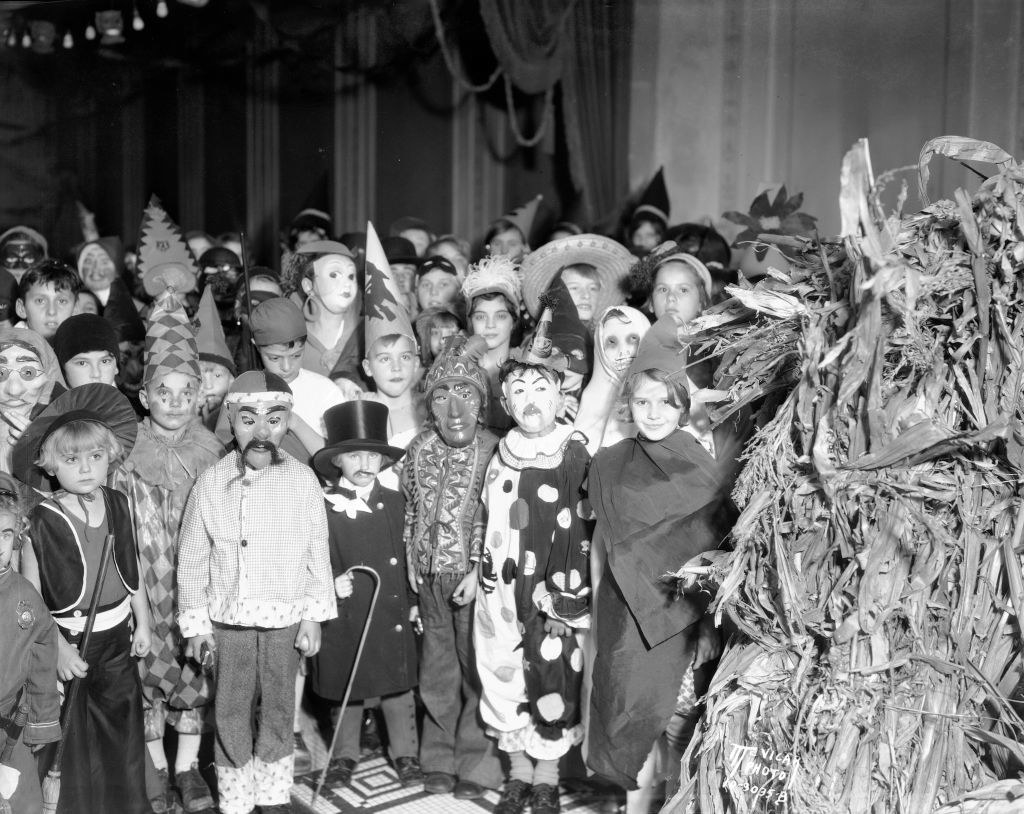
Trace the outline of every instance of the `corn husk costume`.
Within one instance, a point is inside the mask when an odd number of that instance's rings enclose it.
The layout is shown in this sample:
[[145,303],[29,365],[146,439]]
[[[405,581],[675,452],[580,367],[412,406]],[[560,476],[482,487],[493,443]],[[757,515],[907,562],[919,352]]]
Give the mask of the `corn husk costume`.
[[733,495],[743,511],[732,533],[733,552],[687,564],[676,574],[681,581],[720,580],[716,610],[736,622],[743,635],[726,647],[709,693],[707,715],[683,762],[683,787],[665,811],[950,812],[1008,811],[1019,803],[1022,721],[1012,698],[1019,697],[1024,584],[1019,551],[1024,519],[1020,490],[1024,300],[1021,275],[1024,187],[1021,166],[996,145],[946,136],[925,144],[918,167],[923,200],[927,201],[928,164],[934,155],[992,163],[998,168],[972,195],[962,190],[914,215],[883,215],[877,194],[891,174],[875,183],[864,141],[844,161],[841,197],[846,238],[823,242],[780,236],[793,262],[753,288],[740,287],[704,335],[707,345],[725,352],[716,383],[725,399],[710,411],[717,421],[740,405],[773,396],[775,403],[750,447]]

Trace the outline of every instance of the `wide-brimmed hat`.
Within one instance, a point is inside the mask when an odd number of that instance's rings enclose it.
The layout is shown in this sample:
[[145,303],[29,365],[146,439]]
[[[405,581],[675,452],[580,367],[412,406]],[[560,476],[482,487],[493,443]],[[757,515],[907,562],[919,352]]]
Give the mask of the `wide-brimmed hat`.
[[133,448],[137,435],[138,419],[128,399],[115,386],[99,383],[89,383],[68,390],[55,399],[32,421],[16,444],[12,454],[12,471],[17,478],[30,486],[51,491],[58,487],[48,474],[34,463],[42,444],[53,432],[75,420],[94,421],[108,427],[123,447],[123,457],[127,458]]
[[594,307],[594,314],[600,313],[607,307],[624,303],[626,298],[624,283],[628,278],[630,266],[636,261],[633,255],[619,243],[609,238],[594,234],[581,234],[554,240],[542,246],[525,257],[522,263],[522,291],[524,303],[534,318],[539,317],[540,311],[539,301],[541,294],[548,290],[552,281],[564,267],[579,264],[588,264],[596,268],[601,284],[601,289]]
[[388,408],[382,403],[364,400],[353,400],[329,408],[323,415],[324,424],[327,431],[327,445],[313,456],[312,464],[315,471],[327,480],[336,480],[341,474],[341,469],[333,463],[333,458],[341,453],[366,450],[379,453],[394,462],[404,456],[405,450],[388,444],[387,434]]

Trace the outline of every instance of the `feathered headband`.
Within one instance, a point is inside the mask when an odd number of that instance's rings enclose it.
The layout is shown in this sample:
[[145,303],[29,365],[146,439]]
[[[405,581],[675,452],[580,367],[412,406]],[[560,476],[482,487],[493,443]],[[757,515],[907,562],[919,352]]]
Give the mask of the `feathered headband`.
[[506,256],[489,256],[482,259],[472,266],[463,283],[462,291],[468,303],[472,303],[474,298],[490,293],[501,293],[518,309],[521,301],[521,285],[515,262]]

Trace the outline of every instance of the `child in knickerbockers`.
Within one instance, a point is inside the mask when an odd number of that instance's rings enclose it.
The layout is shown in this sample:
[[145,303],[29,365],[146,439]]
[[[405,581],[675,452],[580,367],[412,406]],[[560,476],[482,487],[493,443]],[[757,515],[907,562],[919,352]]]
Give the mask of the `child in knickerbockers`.
[[[414,694],[416,683],[415,603],[411,601],[402,538],[405,504],[402,494],[384,487],[377,479],[381,468],[402,457],[405,451],[387,443],[387,407],[370,401],[352,401],[329,409],[324,416],[328,431],[328,445],[314,456],[313,466],[324,482],[332,570],[339,599],[338,616],[324,625],[321,651],[311,661],[311,685],[316,695],[337,703],[344,699],[346,684],[353,682],[349,704],[341,714],[340,735],[331,758],[336,780],[347,786],[359,760],[363,701],[379,699],[390,742],[391,755],[402,786],[421,780]],[[349,568],[360,565],[372,567],[379,575],[380,591],[361,658],[353,676],[354,661],[373,595],[373,578],[366,573],[348,574]]]
[[150,798],[155,813],[172,810],[176,802],[169,786],[169,766],[163,745],[168,723],[177,734],[173,777],[186,812],[193,814],[213,807],[213,798],[197,767],[200,741],[214,689],[212,678],[184,654],[185,645],[175,622],[176,596],[175,576],[178,534],[187,498],[197,475],[218,461],[224,451],[220,441],[195,418],[201,383],[196,339],[179,297],[170,287],[156,301],[147,326],[145,365],[139,399],[149,415],[140,422],[136,444],[124,466],[115,474],[114,485],[128,496],[133,512],[143,578],[153,611],[153,647],[139,665],[145,702],[146,742],[157,775],[148,782]]
[[[56,679],[57,649],[56,626],[38,591],[28,580],[14,569],[13,560],[25,540],[26,518],[18,487],[10,475],[0,474],[0,650],[3,654],[0,664],[0,753],[9,744],[13,744],[12,756],[8,765],[19,773],[13,789],[0,782],[0,795],[18,814],[37,814],[43,810],[40,784],[31,750],[36,746],[60,740],[58,687]],[[19,725],[15,720],[19,707],[27,707],[27,721]]]
[[[109,469],[132,450],[137,430],[135,413],[126,397],[107,384],[93,383],[76,387],[54,400],[26,430],[14,451],[14,473],[26,484],[42,486],[44,471],[58,480],[61,488],[31,510],[30,535],[35,556],[33,576],[60,631],[57,675],[64,681],[82,681],[73,708],[68,711],[58,812],[87,811],[99,814],[143,813],[151,811],[145,789],[143,703],[138,668],[131,657],[145,657],[151,645],[149,600],[141,585],[136,539],[127,497],[105,486]],[[108,533],[114,536],[112,559],[99,593],[99,610],[88,652],[78,652]]]
[[546,334],[551,310],[545,309],[529,350],[521,360],[509,359],[501,371],[502,402],[517,424],[499,444],[489,466],[483,494],[487,517],[474,631],[477,664],[482,686],[480,708],[482,717],[511,762],[510,775],[495,811],[499,814],[519,814],[530,804],[534,814],[551,814],[560,810],[558,760],[582,739],[580,704],[583,655],[580,645],[581,634],[589,625],[589,508],[584,499],[583,486],[590,458],[581,435],[555,420],[564,398],[558,389],[566,359],[553,355]]
[[671,317],[659,320],[645,336],[624,383],[623,401],[637,427],[638,433],[598,452],[591,465],[587,489],[597,518],[592,556],[603,567],[596,577],[592,635],[595,652],[589,708],[586,755],[589,768],[626,788],[628,813],[648,812],[657,781],[672,772],[686,746],[697,712],[696,698],[706,687],[707,674],[699,669],[718,655],[718,634],[705,612],[708,596],[689,595],[673,600],[661,576],[702,552],[719,547],[735,519],[727,481],[728,466],[720,465],[687,429],[690,402],[686,372],[687,356]]
[[487,348],[482,337],[459,337],[450,338],[425,378],[424,391],[433,425],[410,444],[402,479],[406,498],[405,541],[411,583],[417,594],[423,634],[420,668],[420,695],[426,709],[421,740],[421,763],[426,776],[423,786],[428,793],[454,793],[457,798],[472,799],[501,784],[501,769],[493,741],[486,737],[478,712],[480,691],[472,645],[472,623],[484,527],[480,497],[487,465],[497,444],[497,437],[483,426],[488,390],[487,377],[477,361]]

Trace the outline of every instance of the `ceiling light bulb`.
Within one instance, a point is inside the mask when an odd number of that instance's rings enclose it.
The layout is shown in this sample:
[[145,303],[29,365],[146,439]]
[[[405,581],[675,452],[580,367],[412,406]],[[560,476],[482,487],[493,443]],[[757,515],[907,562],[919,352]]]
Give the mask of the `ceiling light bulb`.
[[157,16],[161,18],[166,18],[169,12],[166,0],[160,0],[157,4],[156,11]]
[[139,14],[137,8],[134,11],[132,26],[133,30],[137,31],[141,31],[145,28],[145,23]]
[[95,28],[90,24],[85,31],[85,36],[87,40],[94,40],[96,36],[96,32]]
[[16,47],[18,43],[17,36],[14,30],[12,28],[7,39],[7,43],[8,47],[12,48]]
[[73,47],[74,43],[73,36],[69,30],[64,36],[62,45],[65,49],[69,49]]
[[30,48],[32,45],[32,38],[30,33],[26,32],[22,38],[21,43],[24,48]]

